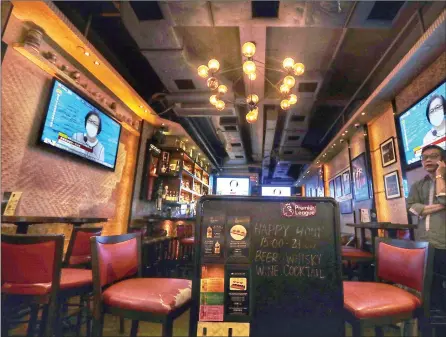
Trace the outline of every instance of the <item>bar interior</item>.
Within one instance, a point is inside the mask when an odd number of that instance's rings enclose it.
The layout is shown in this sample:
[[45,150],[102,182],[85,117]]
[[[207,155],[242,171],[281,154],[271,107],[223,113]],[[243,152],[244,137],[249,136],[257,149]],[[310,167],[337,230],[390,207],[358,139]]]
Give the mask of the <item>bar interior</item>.
[[1,336],[247,336],[357,337],[364,336],[446,336],[446,6],[444,1],[1,1]]

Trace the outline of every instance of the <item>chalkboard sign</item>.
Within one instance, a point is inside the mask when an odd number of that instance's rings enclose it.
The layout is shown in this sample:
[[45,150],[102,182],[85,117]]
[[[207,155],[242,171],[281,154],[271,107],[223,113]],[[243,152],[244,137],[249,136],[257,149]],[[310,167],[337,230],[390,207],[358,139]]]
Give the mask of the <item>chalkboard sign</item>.
[[[250,337],[277,336],[300,336],[304,337],[319,336],[337,337],[344,336],[343,301],[339,233],[339,210],[336,202],[330,198],[292,198],[238,197],[209,196],[200,199],[196,233],[202,233],[199,226],[206,226],[202,221],[206,218],[206,214],[217,214],[226,218],[225,233],[237,226],[242,225],[243,236],[249,239],[243,249],[239,260],[234,260],[233,249],[226,244],[221,247],[225,258],[224,268],[226,276],[233,272],[233,281],[231,285],[225,284],[224,321],[250,322]],[[196,278],[200,278],[199,271],[203,262],[199,248],[196,256],[197,270]],[[244,296],[238,296],[236,287],[240,287],[240,293]],[[193,296],[197,296],[196,281]],[[248,246],[249,252],[243,253]]]

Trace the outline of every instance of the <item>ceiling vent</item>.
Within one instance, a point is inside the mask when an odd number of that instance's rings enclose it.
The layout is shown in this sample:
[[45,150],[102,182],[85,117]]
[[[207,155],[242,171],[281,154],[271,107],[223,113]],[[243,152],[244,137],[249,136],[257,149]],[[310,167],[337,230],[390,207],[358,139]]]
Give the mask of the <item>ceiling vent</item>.
[[164,19],[162,12],[159,6],[158,1],[129,1],[132,8],[139,20],[140,21],[155,21]]
[[235,158],[238,159],[242,159],[245,157],[242,155],[235,155]]
[[393,21],[401,7],[404,5],[405,1],[376,1],[366,20]]
[[284,151],[283,154],[286,155],[292,155],[293,153],[293,151],[291,151],[287,150],[289,151]]
[[240,143],[231,143],[231,146],[234,147],[240,147],[243,145]]
[[288,141],[296,141],[300,139],[300,136],[289,136],[288,139]]
[[252,6],[252,18],[278,18],[279,8],[280,2],[278,1],[253,1],[251,2]]
[[192,80],[188,79],[178,79],[180,80],[175,80],[175,82],[179,90],[191,90],[196,89],[196,88]]
[[316,82],[301,82],[303,83],[299,83],[298,91],[300,92],[307,93],[312,93],[316,91],[318,83]]
[[305,116],[295,115],[294,114],[291,118],[291,122],[303,122],[305,120]]
[[225,131],[237,131],[237,127],[235,126],[231,126],[225,125],[227,126],[224,126]]

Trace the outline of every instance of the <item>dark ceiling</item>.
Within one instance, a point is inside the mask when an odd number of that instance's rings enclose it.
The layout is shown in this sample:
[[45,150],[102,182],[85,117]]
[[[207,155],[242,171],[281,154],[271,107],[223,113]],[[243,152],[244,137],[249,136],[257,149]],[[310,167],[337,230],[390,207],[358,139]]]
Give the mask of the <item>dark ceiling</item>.
[[[266,68],[277,67],[285,57],[292,56],[306,65],[306,72],[296,89],[302,99],[295,108],[286,113],[280,110],[274,124],[273,137],[268,138],[267,121],[279,101],[266,103],[262,111],[261,136],[244,119],[245,110],[241,105],[236,108],[246,164],[257,162],[270,169],[265,175],[272,182],[276,180],[292,181],[305,166],[304,156],[309,161],[324,148],[344,121],[375,88],[413,44],[410,32],[416,29],[412,24],[405,34],[401,33],[409,18],[420,9],[424,12],[431,4],[424,2],[385,1],[365,2],[342,1],[280,2],[273,1],[209,2],[202,1],[188,2],[130,1],[126,13],[133,12],[134,20],[126,21],[123,10],[124,2],[110,1],[56,1],[55,3],[82,33],[87,31],[87,38],[107,59],[148,103],[159,113],[170,105],[165,102],[152,100],[153,94],[191,92],[190,85],[203,93],[203,80],[196,75],[196,66],[217,55],[224,70],[242,65],[241,47],[245,26],[254,19],[257,27],[264,25],[266,32],[264,46]],[[178,117],[173,109],[162,116],[181,123],[197,143],[201,144],[223,165],[231,151],[219,135],[219,119],[211,117]],[[154,57],[153,39],[158,38],[158,31],[149,29],[154,22],[162,29],[159,47],[161,52],[172,34],[181,40],[181,52],[187,54],[187,66],[166,58],[164,65]],[[264,68],[264,97],[277,101],[277,90],[271,85],[281,81],[281,74]],[[243,73],[239,71],[225,74],[236,97],[243,97],[248,87],[244,84]],[[171,81],[169,70],[178,66],[178,77]],[[276,174],[279,166],[287,168],[284,174]],[[171,17],[165,18],[166,6]]]

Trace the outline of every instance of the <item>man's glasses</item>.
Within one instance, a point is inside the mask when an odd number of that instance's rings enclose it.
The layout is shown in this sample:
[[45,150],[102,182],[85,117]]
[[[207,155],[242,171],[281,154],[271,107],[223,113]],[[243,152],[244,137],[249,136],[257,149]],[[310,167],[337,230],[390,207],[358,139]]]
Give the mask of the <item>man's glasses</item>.
[[94,120],[88,119],[87,122],[88,123],[93,125],[97,127],[98,128],[99,127],[99,123],[95,122]]
[[429,159],[434,160],[439,158],[440,156],[441,155],[436,153],[434,154],[429,154],[431,155],[425,154],[421,155],[421,160],[424,161],[428,160]]

